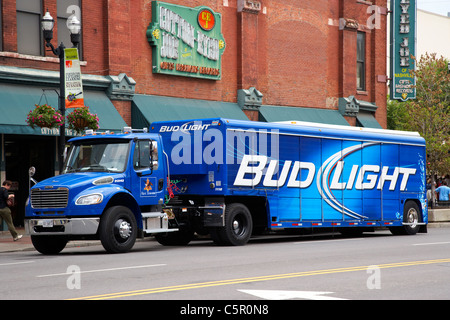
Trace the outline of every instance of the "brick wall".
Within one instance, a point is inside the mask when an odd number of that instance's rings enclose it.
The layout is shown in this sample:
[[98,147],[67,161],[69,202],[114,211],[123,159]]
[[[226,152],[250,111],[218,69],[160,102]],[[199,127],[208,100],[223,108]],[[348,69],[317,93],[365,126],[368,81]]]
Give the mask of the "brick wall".
[[131,126],[131,103],[130,101],[112,100],[112,102],[116,109],[119,113],[128,126]]
[[[382,126],[386,126],[386,82],[378,82],[378,75],[386,75],[386,14],[381,14],[381,29],[372,29],[366,23],[371,14],[366,11],[372,5],[386,7],[386,0],[365,1],[361,0],[341,0],[337,1],[319,0],[260,0],[261,8],[260,12],[237,12],[238,0],[166,0],[172,3],[192,7],[207,5],[214,11],[222,13],[222,30],[227,46],[222,57],[222,79],[217,81],[156,74],[152,74],[152,51],[146,37],[146,30],[151,20],[151,0],[82,0],[82,27],[83,59],[87,64],[81,67],[83,73],[102,75],[117,75],[124,72],[135,80],[137,93],[219,101],[236,102],[238,89],[255,87],[264,94],[262,104],[337,109],[339,98],[353,95],[358,99],[376,103],[378,107],[376,118]],[[15,0],[2,1],[4,51],[13,53],[17,51],[15,11]],[[356,31],[366,32],[366,91],[357,93],[356,86]],[[58,70],[59,65],[52,53],[46,53],[47,59],[21,59],[16,57],[0,56],[0,64],[51,70]],[[356,28],[339,28],[340,18],[350,19],[357,22]],[[114,103],[126,122],[130,107],[120,102]],[[56,0],[44,0],[43,4],[56,18]],[[55,28],[53,44],[57,43]]]
[[[255,87],[264,94],[263,104],[337,109],[339,98],[355,95],[358,99],[376,103],[379,107],[376,116],[378,121],[384,126],[386,122],[386,83],[377,83],[377,75],[385,75],[386,55],[386,15],[381,16],[381,30],[373,30],[366,24],[371,13],[367,11],[371,5],[386,6],[386,0],[375,1],[345,0],[332,2],[325,0],[306,1],[302,0],[293,1],[273,0],[260,1],[262,9],[259,13],[237,12],[237,0],[208,2],[213,10],[221,13],[223,24],[222,28],[227,47],[222,57],[222,80],[215,81],[159,75],[151,73],[151,49],[143,33],[151,20],[150,1],[141,1],[133,9],[145,8],[133,13],[132,30],[143,30],[139,32],[132,32],[132,41],[136,56],[132,60],[131,75],[137,82],[137,91],[141,93],[173,96],[185,98],[228,101],[235,102],[238,89]],[[356,31],[366,32],[366,90],[362,92],[356,91]],[[353,19],[357,22],[357,28],[340,30],[339,18]],[[185,1],[171,0],[172,3],[193,7],[205,4],[201,1]]]
[[[16,4],[15,0],[1,2],[2,8],[1,13],[2,11],[2,19],[3,41],[3,51],[17,52],[17,24],[15,12],[16,12]],[[7,14],[12,12],[15,14]]]

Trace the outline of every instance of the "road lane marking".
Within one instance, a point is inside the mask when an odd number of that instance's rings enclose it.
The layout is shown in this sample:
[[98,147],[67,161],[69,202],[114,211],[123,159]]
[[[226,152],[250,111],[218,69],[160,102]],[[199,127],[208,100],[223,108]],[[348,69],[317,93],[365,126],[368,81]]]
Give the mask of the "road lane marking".
[[308,291],[293,291],[271,290],[238,290],[239,291],[251,295],[264,299],[269,300],[288,300],[295,299],[318,300],[348,300],[346,299],[329,296],[335,292]]
[[[134,266],[115,268],[101,269],[84,271],[80,271],[80,274],[88,273],[103,272],[116,271],[121,270],[134,269],[145,268],[162,266],[166,266],[166,264],[155,264],[151,265]],[[46,277],[61,276],[65,276],[69,275],[67,272],[65,273],[59,273],[42,275],[38,275],[35,277],[41,278]]]
[[414,246],[419,246],[434,245],[449,244],[450,244],[450,242],[435,242],[433,243],[427,243],[411,244]]
[[0,266],[8,266],[13,265],[24,264],[33,263],[36,261],[25,261],[21,262],[16,262],[6,263],[0,264]]
[[[308,271],[292,273],[273,275],[262,276],[215,281],[178,285],[129,291],[120,292],[96,295],[70,299],[68,300],[99,300],[119,298],[129,297],[141,295],[145,295],[157,293],[178,291],[220,286],[246,283],[276,280],[309,276],[360,271],[366,271],[370,266],[363,266],[340,268],[320,270]],[[450,258],[444,259],[417,261],[403,262],[377,265],[380,269],[387,268],[407,267],[412,266],[425,265],[450,262]]]

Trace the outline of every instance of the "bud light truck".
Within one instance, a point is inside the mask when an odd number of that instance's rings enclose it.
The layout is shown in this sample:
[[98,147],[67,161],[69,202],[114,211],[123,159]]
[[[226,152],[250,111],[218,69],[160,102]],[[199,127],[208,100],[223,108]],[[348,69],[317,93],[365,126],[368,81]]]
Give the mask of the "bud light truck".
[[129,252],[138,237],[153,236],[163,245],[187,245],[196,234],[209,235],[214,242],[221,245],[245,245],[253,233],[301,230],[316,230],[320,228],[354,234],[386,227],[396,234],[413,234],[426,231],[428,221],[426,191],[426,158],[425,141],[417,133],[319,124],[294,121],[286,123],[271,123],[218,119],[153,122],[150,128],[137,131],[129,128],[121,133],[92,133],[71,139],[63,171],[59,175],[37,183],[31,188],[26,210],[25,224],[34,246],[40,253],[53,254],[60,252],[70,240],[99,239],[106,251],[116,253]]

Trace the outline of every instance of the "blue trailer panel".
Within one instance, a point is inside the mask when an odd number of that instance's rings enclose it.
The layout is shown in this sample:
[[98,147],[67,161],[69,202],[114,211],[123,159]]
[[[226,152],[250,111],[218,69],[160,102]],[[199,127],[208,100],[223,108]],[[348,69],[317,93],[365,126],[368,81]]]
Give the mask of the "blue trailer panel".
[[421,209],[418,224],[427,224],[427,212],[425,178],[425,140],[415,133],[314,124],[297,122],[291,123],[267,123],[221,119],[205,119],[201,120],[158,122],[152,123],[152,131],[161,134],[169,160],[171,179],[177,182],[177,190],[183,190],[183,194],[174,192],[182,196],[196,195],[206,197],[214,196],[231,197],[263,197],[267,204],[267,226],[273,228],[373,226],[401,226],[405,224],[404,206],[407,201],[413,201]]

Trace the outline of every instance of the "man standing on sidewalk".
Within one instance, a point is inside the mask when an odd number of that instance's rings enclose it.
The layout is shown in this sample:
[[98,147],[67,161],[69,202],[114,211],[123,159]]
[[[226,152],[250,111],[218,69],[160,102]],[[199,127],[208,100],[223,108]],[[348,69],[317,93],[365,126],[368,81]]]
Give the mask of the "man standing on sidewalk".
[[442,185],[439,187],[435,189],[436,194],[439,194],[439,201],[449,201],[450,189],[447,185],[447,182],[444,180]]
[[13,237],[14,241],[16,241],[22,238],[22,235],[19,235],[16,230],[13,223],[10,209],[7,205],[7,199],[15,196],[13,195],[9,195],[8,192],[12,184],[12,182],[8,180],[5,180],[2,185],[3,185],[0,189],[0,217],[1,217],[6,221],[8,228],[10,232]]

